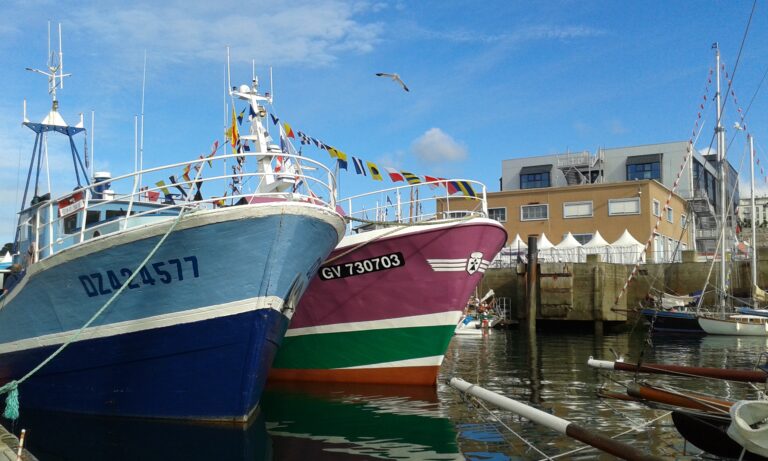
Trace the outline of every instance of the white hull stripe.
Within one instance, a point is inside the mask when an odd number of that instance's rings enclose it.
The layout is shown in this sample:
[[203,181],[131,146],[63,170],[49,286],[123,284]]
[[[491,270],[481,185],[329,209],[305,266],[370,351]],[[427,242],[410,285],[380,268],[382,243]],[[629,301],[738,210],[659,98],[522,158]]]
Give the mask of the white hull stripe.
[[[85,329],[78,339],[78,341],[101,338],[196,322],[239,314],[255,310],[273,308],[279,311],[283,304],[283,300],[275,296],[253,298],[178,312],[100,326]],[[0,345],[0,354],[48,346],[55,346],[65,343],[77,330],[71,330],[7,343]]]
[[424,315],[382,319],[378,320],[345,323],[299,328],[289,328],[285,336],[288,337],[316,334],[339,333],[383,329],[436,326],[441,325],[450,325],[455,326],[458,322],[463,310],[451,311]]
[[[467,271],[467,258],[462,259],[426,259],[434,271],[438,272],[445,271]],[[478,272],[484,272],[490,266],[490,261],[482,260],[478,268]]]
[[373,364],[352,367],[338,368],[341,369],[364,369],[373,368],[377,369],[382,368],[410,367],[421,366],[440,366],[444,358],[443,354],[438,356],[424,357],[420,358],[397,361],[377,363]]

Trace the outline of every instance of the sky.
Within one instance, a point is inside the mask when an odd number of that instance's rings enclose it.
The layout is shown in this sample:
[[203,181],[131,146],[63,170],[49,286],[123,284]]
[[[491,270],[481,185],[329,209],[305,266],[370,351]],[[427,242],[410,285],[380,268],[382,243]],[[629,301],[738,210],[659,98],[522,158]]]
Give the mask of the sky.
[[[226,50],[230,46],[232,84],[250,83],[253,62],[264,86],[272,68],[275,113],[294,128],[359,158],[424,175],[473,179],[485,183],[489,191],[498,191],[503,159],[690,139],[697,119],[702,130],[695,147],[706,151],[712,138],[715,112],[711,103],[700,109],[704,95],[714,96],[714,85],[706,86],[715,59],[712,43],[718,41],[724,68],[732,79],[733,95],[725,102],[723,120],[729,143],[728,158],[742,174],[742,188],[749,188],[744,132],[732,129],[734,122],[746,123],[762,164],[768,167],[768,1],[758,1],[750,24],[753,1],[509,1],[347,1],[343,0],[279,1],[138,1],[4,0],[0,35],[0,242],[11,242],[34,135],[21,124],[24,99],[30,120],[41,121],[51,107],[45,78],[24,68],[46,68],[48,23],[62,25],[64,71],[72,74],[58,93],[62,117],[73,126],[84,112],[89,129],[92,111],[95,115],[94,139],[95,169],[111,171],[114,176],[132,171],[134,160],[134,121],[141,108],[145,52],[144,167],[151,167],[188,160],[208,152],[214,139],[223,141]],[[354,175],[354,170],[340,173],[341,196],[392,186]],[[51,175],[74,180],[67,146],[50,144]],[[411,92],[374,74],[378,72],[399,73]],[[303,154],[330,163],[326,152],[305,147]],[[764,173],[755,186],[768,193]]]

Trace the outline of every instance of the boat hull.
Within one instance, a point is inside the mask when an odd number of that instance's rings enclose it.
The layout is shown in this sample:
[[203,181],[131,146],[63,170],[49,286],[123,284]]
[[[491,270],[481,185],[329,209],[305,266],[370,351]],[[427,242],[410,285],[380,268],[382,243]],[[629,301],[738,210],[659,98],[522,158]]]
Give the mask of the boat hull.
[[674,312],[652,309],[643,309],[641,313],[647,321],[652,323],[654,331],[674,333],[687,333],[704,334],[704,331],[699,324],[696,314],[691,312]]
[[[469,296],[481,280],[484,270],[507,239],[502,225],[492,220],[477,218],[461,223],[447,223],[425,226],[412,226],[399,231],[372,231],[344,239],[321,269],[302,299],[270,373],[270,379],[287,380],[434,385],[446,350]],[[391,259],[386,268],[365,272],[366,261],[377,261],[381,264],[386,257]]]
[[21,378],[61,345],[68,344],[62,353],[19,385],[21,408],[127,416],[211,420],[247,420],[257,406],[269,367],[286,329],[293,308],[316,268],[337,242],[343,218],[312,204],[283,203],[242,206],[187,214],[123,293],[83,331],[77,332],[107,302],[156,245],[171,221],[126,231],[66,250],[34,265],[0,308],[0,383]]
[[[750,316],[745,317],[755,317],[757,323],[752,323],[734,318],[723,319],[707,317],[699,317],[698,320],[701,327],[707,334],[722,335],[751,336],[768,336],[768,325],[766,317]],[[743,317],[745,316],[733,316],[736,317]]]

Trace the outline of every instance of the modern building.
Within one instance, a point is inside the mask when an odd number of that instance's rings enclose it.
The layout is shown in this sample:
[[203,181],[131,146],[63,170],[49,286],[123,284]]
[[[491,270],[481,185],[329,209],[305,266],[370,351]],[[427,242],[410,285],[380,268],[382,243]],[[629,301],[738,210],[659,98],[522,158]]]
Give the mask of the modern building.
[[[675,193],[678,198],[687,201],[687,206],[679,210],[687,215],[687,220],[696,223],[692,227],[697,249],[702,252],[714,252],[717,245],[720,198],[719,181],[719,169],[716,155],[703,155],[693,149],[692,161],[684,162],[690,145],[685,141],[636,146],[600,149],[594,155],[587,151],[511,159],[502,161],[501,191],[522,191],[531,196],[541,196],[541,189],[569,188],[576,185],[597,184],[619,184],[652,179],[670,191],[677,184]],[[731,239],[735,222],[733,215],[739,202],[738,189],[738,176],[735,169],[728,162],[726,178],[727,197],[731,200],[726,200],[728,217],[726,228]]]

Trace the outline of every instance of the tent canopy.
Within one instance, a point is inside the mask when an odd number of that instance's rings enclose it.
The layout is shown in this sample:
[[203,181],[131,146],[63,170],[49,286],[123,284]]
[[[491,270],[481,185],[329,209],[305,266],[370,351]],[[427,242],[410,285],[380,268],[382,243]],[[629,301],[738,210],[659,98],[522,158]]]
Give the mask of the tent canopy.
[[564,239],[554,247],[557,249],[571,249],[581,247],[581,245],[573,236],[571,232],[568,232]]
[[593,236],[591,240],[583,245],[584,248],[591,248],[608,246],[611,244],[606,241],[598,231],[596,231]]

